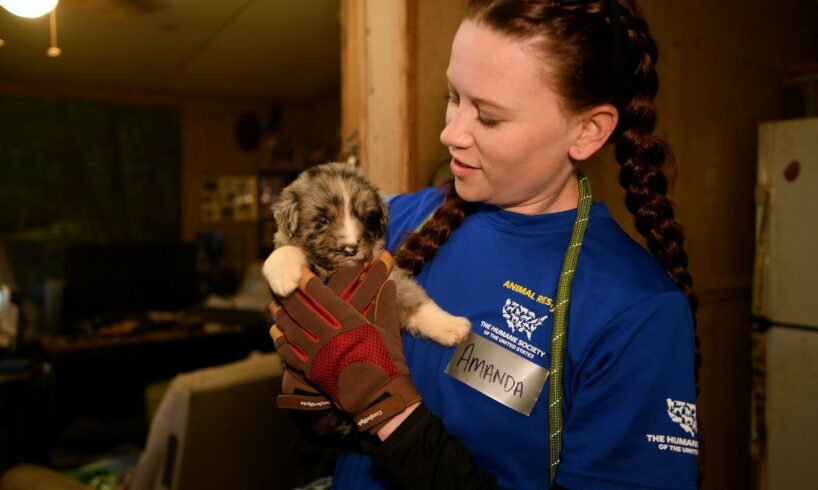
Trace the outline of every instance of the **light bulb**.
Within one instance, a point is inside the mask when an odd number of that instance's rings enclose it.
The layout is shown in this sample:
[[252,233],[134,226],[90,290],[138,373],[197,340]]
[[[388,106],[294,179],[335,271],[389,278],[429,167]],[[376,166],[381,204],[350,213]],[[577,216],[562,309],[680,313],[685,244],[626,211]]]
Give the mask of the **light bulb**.
[[57,5],[59,0],[0,0],[0,5],[13,14],[21,17],[32,18],[40,17],[52,11]]

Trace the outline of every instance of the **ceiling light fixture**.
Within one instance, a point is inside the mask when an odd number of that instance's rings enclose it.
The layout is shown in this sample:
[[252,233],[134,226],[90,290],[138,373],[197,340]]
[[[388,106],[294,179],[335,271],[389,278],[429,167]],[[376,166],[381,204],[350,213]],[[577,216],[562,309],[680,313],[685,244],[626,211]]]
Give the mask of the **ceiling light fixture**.
[[0,0],[0,5],[13,14],[21,17],[32,18],[40,17],[54,10],[57,5],[59,0]]
[[[56,8],[59,0],[0,0],[0,5],[11,13],[18,16],[28,18],[37,18],[50,13],[49,25],[50,23],[50,46],[46,52],[49,57],[57,57],[61,55],[61,50],[57,45]],[[6,44],[0,38],[0,46]]]

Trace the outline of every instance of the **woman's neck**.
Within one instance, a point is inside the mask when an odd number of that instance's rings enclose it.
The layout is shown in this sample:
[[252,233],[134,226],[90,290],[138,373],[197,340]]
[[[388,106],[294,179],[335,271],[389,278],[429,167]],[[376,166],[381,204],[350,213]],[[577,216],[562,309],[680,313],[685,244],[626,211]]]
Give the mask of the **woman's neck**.
[[503,209],[510,212],[527,215],[536,215],[552,213],[574,209],[577,207],[579,195],[578,183],[576,172],[572,171],[564,176],[559,176],[559,182],[541,194],[521,203],[508,206],[499,206]]

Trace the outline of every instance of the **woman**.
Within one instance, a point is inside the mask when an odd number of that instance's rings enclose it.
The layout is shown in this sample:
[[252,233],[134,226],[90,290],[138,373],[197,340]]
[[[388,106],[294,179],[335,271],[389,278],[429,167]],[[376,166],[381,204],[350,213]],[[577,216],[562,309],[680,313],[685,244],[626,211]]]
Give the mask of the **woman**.
[[[286,301],[276,319],[285,336],[275,332],[277,346],[296,374],[303,392],[286,385],[288,393],[326,392],[339,408],[383,442],[370,453],[343,451],[336,466],[332,488],[592,488],[695,488],[697,468],[695,299],[680,227],[674,220],[662,166],[671,159],[667,146],[652,133],[655,125],[656,47],[633,1],[470,0],[465,18],[454,38],[449,66],[446,123],[440,139],[451,153],[454,184],[393,199],[388,248],[395,251],[398,265],[410,270],[443,309],[470,318],[473,333],[455,349],[407,336],[395,343],[396,327],[389,312],[393,299],[381,272],[366,277],[361,298],[336,293],[349,290],[350,275],[329,285],[307,284],[298,301]],[[590,205],[588,184],[575,167],[608,142],[614,143],[628,209],[634,214],[638,231],[647,238],[649,254],[620,229],[602,204]],[[340,320],[332,329],[297,308],[307,302]],[[364,308],[375,298],[366,324]]]

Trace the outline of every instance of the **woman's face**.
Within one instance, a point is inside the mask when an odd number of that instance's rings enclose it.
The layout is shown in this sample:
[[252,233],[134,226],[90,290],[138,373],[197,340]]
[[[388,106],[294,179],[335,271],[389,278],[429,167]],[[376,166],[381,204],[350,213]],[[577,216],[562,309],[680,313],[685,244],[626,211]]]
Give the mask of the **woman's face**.
[[458,194],[467,201],[492,203],[510,211],[526,214],[539,214],[576,208],[577,192],[573,166],[568,153],[579,127],[560,108],[558,96],[546,81],[549,60],[537,55],[531,42],[512,40],[482,25],[466,20],[461,25],[454,39],[447,74],[449,80],[446,125],[440,136],[441,142],[448,147],[452,157],[451,168]]

